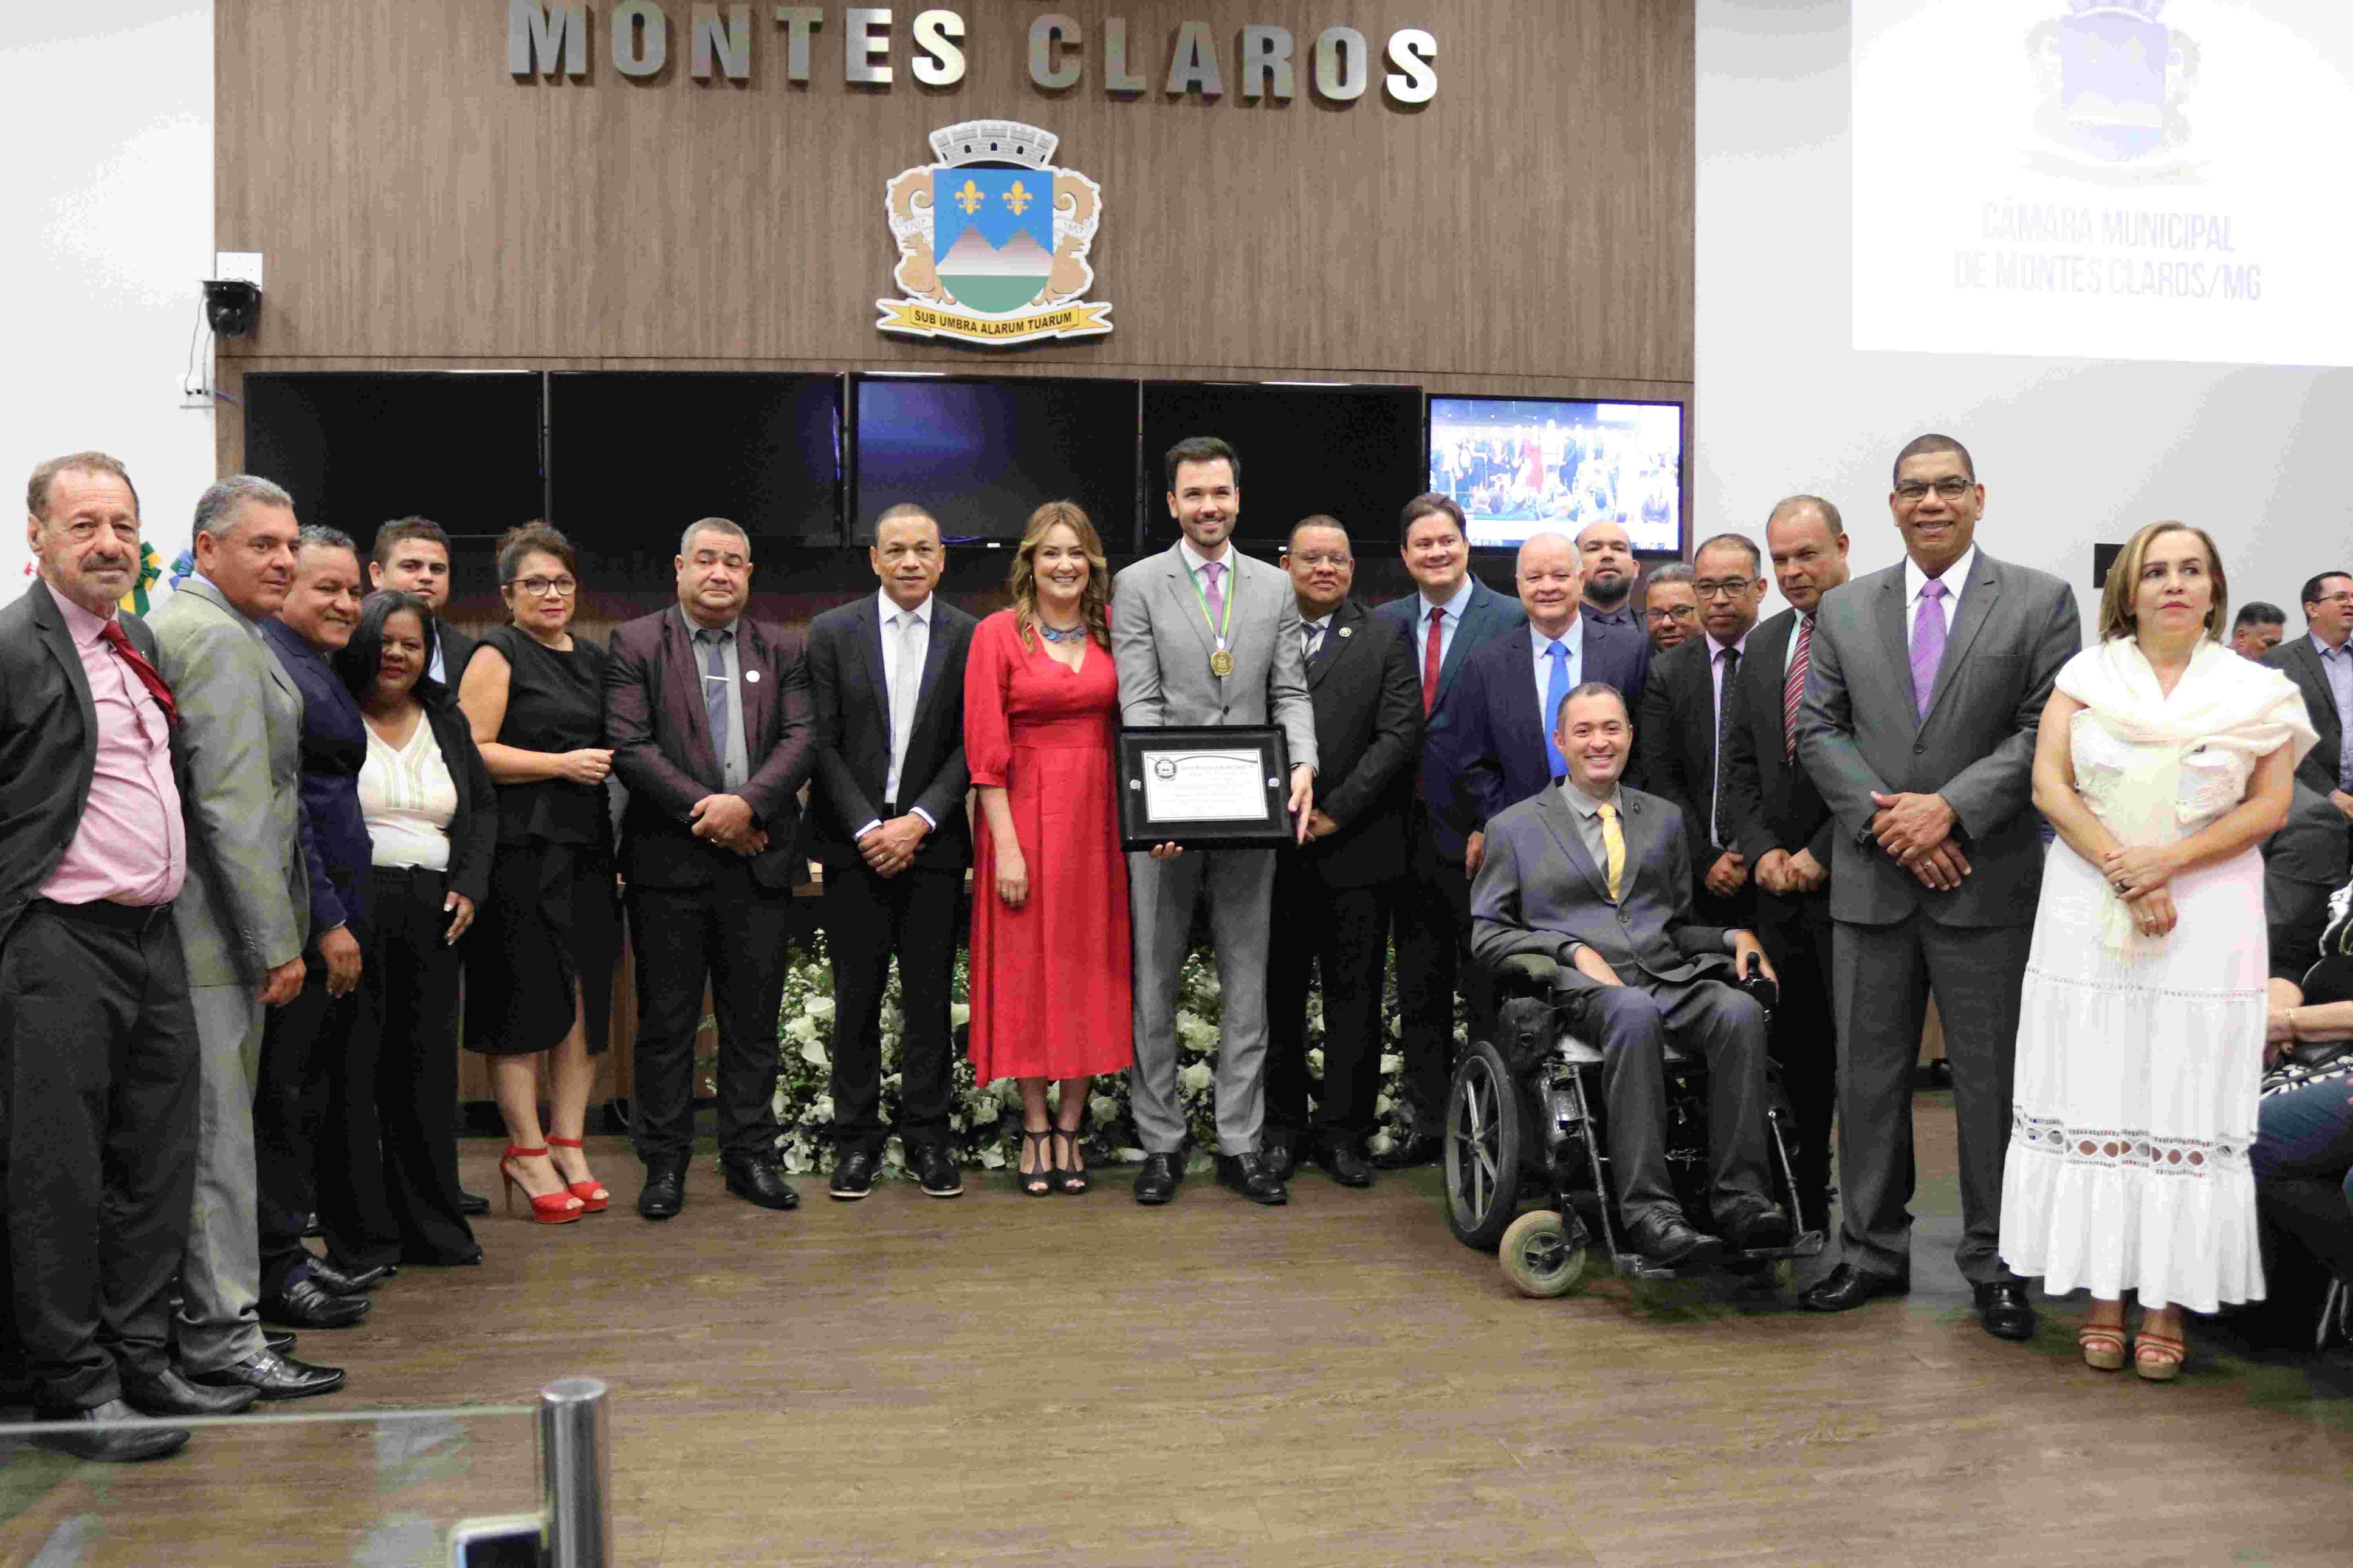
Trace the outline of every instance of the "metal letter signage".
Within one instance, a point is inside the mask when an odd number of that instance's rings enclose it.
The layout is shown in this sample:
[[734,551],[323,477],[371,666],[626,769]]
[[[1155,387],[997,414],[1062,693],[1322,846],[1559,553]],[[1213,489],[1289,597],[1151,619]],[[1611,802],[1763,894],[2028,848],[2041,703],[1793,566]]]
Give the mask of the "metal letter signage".
[[1006,347],[1109,333],[1111,304],[1079,300],[1094,280],[1088,255],[1101,216],[1101,188],[1086,175],[1052,166],[1058,135],[1011,121],[972,121],[936,131],[929,140],[939,163],[905,170],[886,185],[886,212],[902,256],[892,277],[909,297],[878,300],[878,330],[923,338],[946,338],[983,346]]

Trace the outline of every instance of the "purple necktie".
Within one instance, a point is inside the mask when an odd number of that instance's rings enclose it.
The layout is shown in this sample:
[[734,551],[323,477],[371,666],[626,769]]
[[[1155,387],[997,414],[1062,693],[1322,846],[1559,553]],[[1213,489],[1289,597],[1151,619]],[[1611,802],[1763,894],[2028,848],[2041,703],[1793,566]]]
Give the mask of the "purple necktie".
[[1223,563],[1212,562],[1204,563],[1201,569],[1206,580],[1204,597],[1214,634],[1222,617],[1224,602],[1220,583],[1223,571]]
[[1930,708],[1936,679],[1947,645],[1947,626],[1940,605],[1947,591],[1942,581],[1931,580],[1924,585],[1912,632],[1910,652],[1910,668],[1919,718],[1924,721]]

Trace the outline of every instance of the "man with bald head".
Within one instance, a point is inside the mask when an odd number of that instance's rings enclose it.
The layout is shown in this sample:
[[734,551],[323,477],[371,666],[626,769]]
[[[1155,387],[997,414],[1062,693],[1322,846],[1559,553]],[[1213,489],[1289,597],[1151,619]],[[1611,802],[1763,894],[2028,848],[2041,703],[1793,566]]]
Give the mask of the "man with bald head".
[[1837,507],[1820,497],[1798,494],[1776,504],[1764,530],[1775,581],[1790,607],[1754,628],[1741,669],[1727,692],[1722,816],[1756,882],[1756,929],[1778,973],[1783,1004],[1777,1013],[1773,1047],[1796,1120],[1795,1177],[1803,1229],[1825,1224],[1835,1091],[1836,1035],[1831,995],[1831,930],[1828,889],[1835,819],[1795,754],[1795,721],[1809,675],[1814,619],[1825,595],[1848,581],[1848,540]]
[[1588,524],[1575,536],[1584,569],[1583,612],[1587,622],[1640,629],[1640,620],[1633,600],[1639,569],[1630,536],[1620,523],[1602,520]]
[[1631,627],[1599,625],[1582,614],[1582,556],[1573,540],[1556,532],[1541,532],[1523,542],[1515,563],[1515,583],[1528,620],[1523,635],[1499,637],[1475,653],[1440,707],[1446,723],[1434,722],[1424,764],[1424,788],[1444,830],[1441,847],[1461,857],[1468,874],[1475,877],[1483,851],[1483,830],[1489,817],[1564,777],[1567,766],[1552,739],[1553,720],[1567,692],[1581,683],[1599,682],[1617,688],[1631,705],[1641,689],[1645,643]]

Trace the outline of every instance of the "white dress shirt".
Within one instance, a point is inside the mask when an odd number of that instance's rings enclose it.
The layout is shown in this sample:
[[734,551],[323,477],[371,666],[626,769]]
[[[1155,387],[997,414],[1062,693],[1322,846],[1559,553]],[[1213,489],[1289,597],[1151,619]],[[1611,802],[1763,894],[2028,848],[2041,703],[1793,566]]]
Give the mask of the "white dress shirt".
[[[1546,698],[1550,674],[1550,662],[1547,650],[1556,640],[1567,649],[1567,677],[1570,689],[1582,680],[1582,637],[1583,618],[1580,615],[1572,618],[1568,627],[1557,637],[1548,637],[1537,629],[1532,620],[1528,625],[1536,691],[1540,705]],[[1547,728],[1556,721],[1557,714],[1546,714]]]
[[[927,658],[930,624],[936,600],[931,595],[912,610],[902,610],[885,590],[878,591],[878,622],[887,694],[887,711],[884,717],[893,738],[883,792],[884,803],[899,804],[935,830],[937,823],[927,810],[898,801],[907,739],[912,737],[912,723],[902,732],[897,720],[902,713],[912,717],[913,705],[919,700],[922,668]],[[852,839],[860,838],[881,824],[879,817],[860,827]],[[916,628],[911,635],[902,624],[902,617],[912,617]]]
[[[1948,639],[1957,617],[1960,598],[1972,572],[1978,552],[1973,543],[1939,578],[1947,590],[1939,604]],[[1907,556],[1905,568],[1906,595],[1905,633],[1907,644],[1925,585],[1931,579]]]
[[1467,571],[1451,597],[1435,605],[1425,594],[1417,594],[1414,658],[1418,670],[1425,661],[1430,616],[1434,608],[1444,610],[1446,615],[1440,632],[1440,667],[1449,657],[1464,612],[1476,589],[1472,578]]

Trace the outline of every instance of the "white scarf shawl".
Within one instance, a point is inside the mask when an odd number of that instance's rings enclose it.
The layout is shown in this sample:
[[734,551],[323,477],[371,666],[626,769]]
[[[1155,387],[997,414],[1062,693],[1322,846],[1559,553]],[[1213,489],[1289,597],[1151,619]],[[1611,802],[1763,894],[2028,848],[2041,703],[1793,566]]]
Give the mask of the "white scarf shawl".
[[[2149,847],[2173,843],[2240,802],[2257,761],[2287,744],[2294,763],[2317,742],[2301,694],[2284,673],[2253,663],[2213,641],[2201,641],[2169,696],[2162,692],[2155,670],[2135,639],[2127,635],[2083,651],[2063,666],[2055,687],[2085,707],[2075,726],[2094,725],[2127,751],[2130,760],[2121,768],[2075,766],[2079,792],[2110,831],[2126,846]],[[2163,947],[2165,939],[2141,936],[2115,889],[2103,878],[2102,941],[2111,951],[2143,952]],[[2185,766],[2205,776],[2192,801],[2182,799]]]

